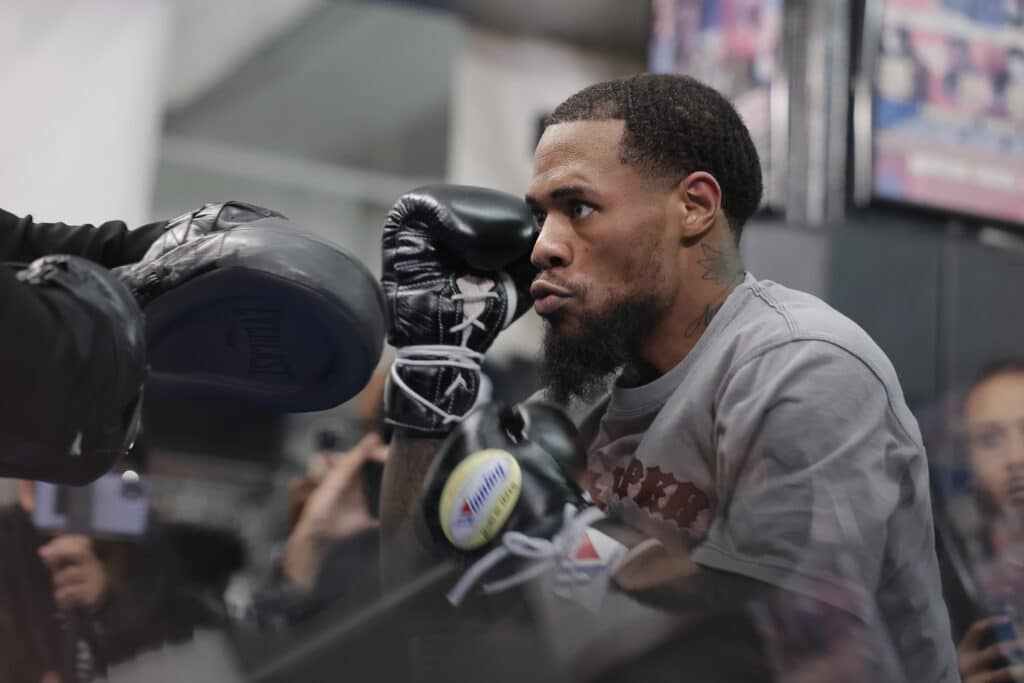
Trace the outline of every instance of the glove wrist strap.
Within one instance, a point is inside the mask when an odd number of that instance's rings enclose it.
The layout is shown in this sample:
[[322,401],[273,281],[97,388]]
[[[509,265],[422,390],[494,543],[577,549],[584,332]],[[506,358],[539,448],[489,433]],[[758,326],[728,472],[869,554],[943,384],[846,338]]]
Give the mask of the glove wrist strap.
[[[455,401],[453,395],[457,392],[465,393],[479,386],[480,367],[485,355],[463,346],[439,345],[414,345],[398,349],[389,376],[389,402],[388,421],[395,425],[429,433],[445,433],[462,420],[473,404],[472,400]],[[416,384],[423,388],[425,375],[437,379],[427,385],[434,387],[433,395],[425,395],[414,388],[409,380],[416,378]],[[397,402],[392,395],[396,393],[400,394],[406,404],[412,403],[416,411],[396,411],[393,407]],[[462,411],[453,408],[461,404],[466,406]],[[442,382],[442,377],[451,377],[447,383]],[[398,415],[393,412],[410,413]],[[448,405],[447,410],[441,405]]]

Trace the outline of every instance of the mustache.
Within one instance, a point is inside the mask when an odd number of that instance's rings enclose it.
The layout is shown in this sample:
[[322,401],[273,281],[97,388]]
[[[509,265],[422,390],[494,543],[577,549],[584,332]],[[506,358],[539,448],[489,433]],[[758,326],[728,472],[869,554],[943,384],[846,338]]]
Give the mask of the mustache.
[[534,278],[534,282],[543,282],[568,291],[574,295],[582,298],[587,292],[587,288],[583,285],[566,280],[552,274],[543,272]]

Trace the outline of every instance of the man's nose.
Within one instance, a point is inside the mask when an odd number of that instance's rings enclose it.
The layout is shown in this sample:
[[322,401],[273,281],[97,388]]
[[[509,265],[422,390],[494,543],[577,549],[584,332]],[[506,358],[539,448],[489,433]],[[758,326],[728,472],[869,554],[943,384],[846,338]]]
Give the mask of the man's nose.
[[1007,466],[1017,473],[1024,473],[1024,424],[1020,424],[1016,429],[1011,429],[1009,433],[1007,453]]
[[571,264],[573,256],[573,252],[567,231],[571,232],[571,228],[562,224],[555,216],[549,215],[545,220],[531,255],[531,261],[538,269],[543,270],[565,267]]

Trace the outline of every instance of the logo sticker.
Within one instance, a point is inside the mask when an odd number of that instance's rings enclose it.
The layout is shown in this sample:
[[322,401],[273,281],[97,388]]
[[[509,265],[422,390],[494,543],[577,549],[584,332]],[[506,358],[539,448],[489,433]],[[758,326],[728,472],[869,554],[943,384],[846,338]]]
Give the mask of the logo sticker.
[[609,589],[611,576],[619,566],[627,551],[625,547],[610,537],[594,528],[586,528],[574,549],[569,552],[558,565],[554,574],[552,590],[554,594],[576,603],[593,612],[599,612]]
[[499,449],[486,449],[470,455],[454,469],[445,484],[440,498],[439,513],[442,528],[446,537],[455,547],[465,550],[472,550],[481,547],[496,537],[508,519],[519,497],[522,483],[522,472],[512,453]]

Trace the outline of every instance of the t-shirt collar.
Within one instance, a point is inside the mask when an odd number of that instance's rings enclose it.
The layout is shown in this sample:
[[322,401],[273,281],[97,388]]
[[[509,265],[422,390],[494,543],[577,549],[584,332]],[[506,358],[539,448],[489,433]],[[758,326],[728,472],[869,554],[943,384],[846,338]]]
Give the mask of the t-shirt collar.
[[680,385],[693,366],[729,323],[739,310],[745,293],[749,292],[756,279],[748,272],[741,283],[731,292],[694,347],[679,363],[666,373],[651,382],[640,386],[627,388],[614,384],[607,414],[625,416],[646,414],[661,408]]

